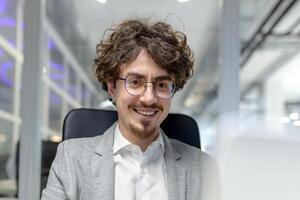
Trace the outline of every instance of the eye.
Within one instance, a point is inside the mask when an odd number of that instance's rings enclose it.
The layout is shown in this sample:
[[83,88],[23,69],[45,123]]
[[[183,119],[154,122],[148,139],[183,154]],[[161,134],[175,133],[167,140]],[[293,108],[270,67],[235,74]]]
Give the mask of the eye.
[[129,80],[129,83],[132,85],[138,85],[139,84],[139,80],[137,79],[133,79]]
[[129,85],[131,88],[135,88],[140,87],[144,85],[144,83],[143,79],[138,78],[134,77],[129,77],[127,80],[128,87]]
[[172,81],[168,79],[161,79],[163,80],[158,80],[156,83],[156,89],[160,90],[161,91],[167,91],[171,89],[172,87]]
[[168,86],[168,84],[164,82],[159,82],[158,85],[158,87],[164,89],[162,88],[167,88]]

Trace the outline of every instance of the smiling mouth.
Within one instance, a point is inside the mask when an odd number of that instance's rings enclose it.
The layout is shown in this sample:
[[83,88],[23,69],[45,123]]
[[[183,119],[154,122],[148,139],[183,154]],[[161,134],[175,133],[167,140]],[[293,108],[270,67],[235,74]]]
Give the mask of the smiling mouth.
[[134,109],[134,111],[141,115],[149,117],[149,116],[153,116],[159,111],[155,110],[148,110],[138,109]]

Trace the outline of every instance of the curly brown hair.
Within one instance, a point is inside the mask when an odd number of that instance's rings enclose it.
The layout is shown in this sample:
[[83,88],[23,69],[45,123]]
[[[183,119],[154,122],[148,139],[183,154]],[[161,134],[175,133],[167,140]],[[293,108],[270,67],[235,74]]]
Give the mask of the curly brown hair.
[[108,38],[101,40],[99,44],[97,44],[96,49],[97,56],[94,60],[93,68],[98,79],[102,84],[103,89],[107,90],[107,81],[116,81],[120,72],[120,65],[131,62],[138,56],[142,49],[145,49],[155,62],[170,74],[174,75],[175,79],[176,91],[182,89],[187,80],[192,76],[194,59],[193,54],[187,43],[185,34],[181,32],[173,30],[171,26],[164,22],[158,22],[153,24],[149,24],[149,21],[135,20],[126,20],[115,28],[107,30],[112,31],[112,33]]

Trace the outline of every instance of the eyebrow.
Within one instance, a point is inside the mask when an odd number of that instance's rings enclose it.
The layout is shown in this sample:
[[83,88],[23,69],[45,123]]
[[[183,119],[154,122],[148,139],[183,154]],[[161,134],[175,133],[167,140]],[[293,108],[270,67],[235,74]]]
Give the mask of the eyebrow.
[[[154,77],[154,80],[163,79],[171,79],[172,80],[171,76],[167,75],[160,75],[162,76],[158,76]],[[134,75],[138,77],[144,78],[145,80],[145,76],[142,74],[140,74],[136,72],[130,72],[126,74],[126,78],[128,75]]]

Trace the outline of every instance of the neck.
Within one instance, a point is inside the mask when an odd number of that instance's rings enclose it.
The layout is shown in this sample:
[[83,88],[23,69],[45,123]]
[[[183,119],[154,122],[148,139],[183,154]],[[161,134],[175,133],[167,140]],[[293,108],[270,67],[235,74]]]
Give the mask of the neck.
[[137,145],[141,148],[142,152],[145,152],[149,145],[158,137],[158,133],[152,136],[154,136],[154,137],[147,139],[140,139],[138,138],[135,140],[130,141],[129,139],[129,141],[133,144]]
[[132,131],[130,131],[126,129],[120,124],[119,123],[119,128],[122,135],[131,143],[139,146],[143,153],[144,152],[145,152],[149,145],[157,138],[159,134],[159,130],[156,130],[152,133],[148,135],[146,136],[148,137],[142,137],[144,136],[140,134]]

